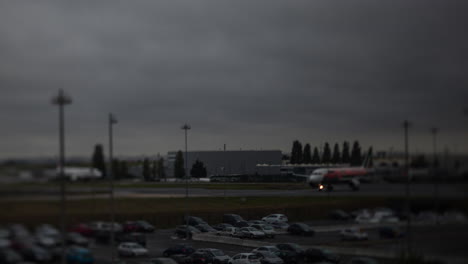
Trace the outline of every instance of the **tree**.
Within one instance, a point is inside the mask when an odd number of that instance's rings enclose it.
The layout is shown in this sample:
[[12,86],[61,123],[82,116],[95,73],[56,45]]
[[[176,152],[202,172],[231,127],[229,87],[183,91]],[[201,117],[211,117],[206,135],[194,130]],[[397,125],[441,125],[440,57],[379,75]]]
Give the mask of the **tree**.
[[207,176],[207,172],[206,168],[202,162],[197,159],[195,163],[193,165],[191,169],[190,174],[193,177],[200,178],[204,178]]
[[321,161],[326,164],[331,162],[331,152],[330,147],[328,142],[326,142],[324,148]]
[[302,163],[309,164],[311,163],[312,159],[311,151],[311,147],[310,144],[306,144],[304,148],[303,155]]
[[120,161],[119,168],[119,173],[121,178],[126,178],[130,176],[129,173],[128,169],[128,165],[127,161],[123,160],[124,161]]
[[151,170],[151,178],[155,179],[159,178],[158,175],[158,160],[154,160],[152,161]]
[[333,153],[331,162],[334,164],[337,164],[341,162],[341,157],[338,143],[335,143]]
[[350,163],[350,158],[349,147],[349,143],[346,141],[345,140],[343,144],[342,153],[341,162],[346,164]]
[[180,178],[180,179],[185,177],[185,171],[184,164],[184,160],[182,151],[179,150],[176,155],[176,156],[174,164],[174,177],[176,178]]
[[351,152],[350,165],[353,166],[358,166],[362,165],[362,161],[361,148],[358,141],[355,141]]
[[147,158],[146,157],[143,161],[142,170],[143,177],[145,181],[147,181],[151,180],[150,169],[149,159]]
[[162,178],[166,179],[165,169],[164,165],[164,161],[162,157],[158,160],[157,165],[157,176],[159,179],[163,179]]
[[370,168],[374,167],[373,166],[373,149],[374,148],[370,147],[367,154],[366,158],[367,162],[366,166]]
[[320,162],[320,156],[318,150],[318,148],[316,147],[314,147],[313,155],[311,163],[314,164],[319,164]]
[[293,143],[292,151],[291,154],[291,158],[290,163],[293,164],[298,164],[302,163],[303,156],[302,151],[302,144],[297,140],[296,139]]
[[122,177],[120,173],[121,173],[120,170],[120,161],[117,159],[113,159],[112,162],[111,168],[112,174],[116,180],[117,179],[118,179]]
[[100,171],[103,177],[107,177],[105,159],[104,160],[103,146],[100,144],[96,144],[94,150],[94,152],[92,158],[92,166]]

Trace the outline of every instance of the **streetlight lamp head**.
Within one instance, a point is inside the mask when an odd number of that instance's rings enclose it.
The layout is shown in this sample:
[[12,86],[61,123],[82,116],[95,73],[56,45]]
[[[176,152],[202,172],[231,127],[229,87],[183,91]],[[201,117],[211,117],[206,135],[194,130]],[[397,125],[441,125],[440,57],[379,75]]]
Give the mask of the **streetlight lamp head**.
[[118,122],[118,121],[112,113],[110,113],[109,116],[109,120],[110,124],[117,124]]
[[52,98],[52,104],[58,105],[62,105],[71,104],[72,102],[72,98],[67,95],[65,95],[62,89],[60,89],[58,95]]
[[187,130],[191,129],[191,126],[187,124],[185,124],[180,128],[186,130]]

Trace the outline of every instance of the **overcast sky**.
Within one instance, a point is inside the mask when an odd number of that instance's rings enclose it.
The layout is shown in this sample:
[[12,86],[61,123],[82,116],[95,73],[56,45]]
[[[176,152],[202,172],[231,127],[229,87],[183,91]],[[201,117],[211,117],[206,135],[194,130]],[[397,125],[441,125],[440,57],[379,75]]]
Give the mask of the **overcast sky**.
[[1,0],[0,5],[0,158],[31,156],[56,156],[58,147],[57,107],[51,106],[51,99],[61,87],[73,98],[73,104],[66,107],[67,155],[91,155],[94,144],[102,143],[107,147],[107,113],[113,112],[120,122],[115,126],[115,150],[118,155],[164,154],[184,147],[182,124],[187,121],[192,127],[189,133],[189,150],[218,150],[226,143],[228,149],[279,149],[289,152],[294,139],[320,146],[324,141],[337,142],[359,140],[364,147],[372,145],[379,150],[402,149],[403,141],[402,121],[408,118],[413,124],[410,133],[412,151],[423,151],[431,149],[429,127],[440,127],[439,146],[447,146],[453,151],[468,151],[468,115],[463,115],[463,109],[468,106],[468,1],[434,0],[353,1],[347,0],[230,0],[184,0],[43,1]]

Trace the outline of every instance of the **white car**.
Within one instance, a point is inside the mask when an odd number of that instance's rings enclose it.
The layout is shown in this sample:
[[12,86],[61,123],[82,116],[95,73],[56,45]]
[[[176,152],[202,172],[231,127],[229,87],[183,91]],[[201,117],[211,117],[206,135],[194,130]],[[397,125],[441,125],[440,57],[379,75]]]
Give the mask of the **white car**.
[[343,229],[340,233],[340,236],[342,240],[366,240],[368,239],[368,235],[366,232],[362,232],[359,228],[345,228],[347,229]]
[[263,247],[259,247],[251,251],[253,252],[253,253],[261,251],[264,252],[264,251],[274,253],[281,251],[275,246],[261,246]]
[[279,223],[284,223],[288,222],[288,218],[283,214],[272,214],[262,218],[262,221],[264,221],[268,223],[276,223],[281,222]]
[[237,236],[243,238],[263,238],[265,237],[265,233],[256,229],[257,228],[249,227],[244,227],[240,229],[239,229],[235,236]]
[[257,224],[250,226],[253,227],[265,233],[266,237],[274,238],[277,233],[272,226],[268,225],[261,224]]
[[234,256],[229,260],[228,264],[259,264],[261,263],[259,257],[254,253],[241,253]]
[[140,245],[140,244],[133,242],[123,242],[125,243],[121,243],[118,247],[118,252],[119,256],[124,257],[129,257],[144,256],[148,255],[148,250]]
[[224,228],[222,231],[218,231],[217,230],[216,235],[225,236],[236,236],[238,231],[238,228],[234,227],[228,227]]

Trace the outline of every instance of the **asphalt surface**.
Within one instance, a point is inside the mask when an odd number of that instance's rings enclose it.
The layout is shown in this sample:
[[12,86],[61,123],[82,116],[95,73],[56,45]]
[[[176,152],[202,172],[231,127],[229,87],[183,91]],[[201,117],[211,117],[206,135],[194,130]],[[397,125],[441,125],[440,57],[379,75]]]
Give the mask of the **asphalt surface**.
[[[375,183],[370,184],[362,184],[360,191],[353,191],[347,186],[336,186],[332,192],[320,191],[313,189],[289,190],[239,190],[217,189],[189,188],[189,197],[235,197],[272,196],[276,197],[307,196],[321,197],[334,196],[353,196],[360,197],[373,196],[396,197],[405,195],[406,188],[406,184]],[[185,197],[185,186],[180,188],[117,188],[114,193],[116,197],[127,198],[136,198],[140,197],[151,198],[162,198]],[[2,199],[25,200],[30,199],[55,200],[59,194],[59,187],[48,187],[26,188],[11,190],[0,190],[0,196]],[[85,187],[71,187],[66,190],[70,199],[108,198],[108,189],[100,187],[99,188]],[[438,184],[438,194],[442,198],[468,198],[468,186],[465,184]],[[411,196],[432,196],[434,192],[434,184],[415,183],[410,185]]]

